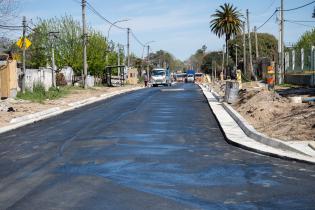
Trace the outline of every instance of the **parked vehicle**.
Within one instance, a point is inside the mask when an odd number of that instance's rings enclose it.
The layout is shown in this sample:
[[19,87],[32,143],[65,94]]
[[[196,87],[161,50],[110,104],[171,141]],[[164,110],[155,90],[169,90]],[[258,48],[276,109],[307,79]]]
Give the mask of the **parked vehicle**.
[[167,86],[171,86],[171,82],[170,71],[169,69],[156,68],[158,69],[153,69],[151,72],[151,80],[150,80],[153,87],[155,87],[159,85]]
[[186,74],[187,73],[179,73],[175,75],[175,78],[176,82],[185,82]]
[[195,76],[195,82],[199,82],[200,83],[204,82],[204,74],[202,73],[196,73]]
[[194,83],[195,81],[194,75],[192,74],[187,74],[187,82],[190,83]]

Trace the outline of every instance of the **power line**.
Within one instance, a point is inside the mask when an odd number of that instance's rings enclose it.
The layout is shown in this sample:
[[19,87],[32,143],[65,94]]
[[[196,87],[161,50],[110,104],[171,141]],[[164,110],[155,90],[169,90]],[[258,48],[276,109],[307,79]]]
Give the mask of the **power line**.
[[0,29],[12,31],[18,31],[22,30],[23,26],[19,26],[5,25],[0,25]]
[[310,2],[306,4],[293,8],[289,9],[285,9],[281,11],[292,11],[300,9],[308,6],[314,3],[315,3],[315,1],[311,1],[313,2]]
[[27,29],[33,32],[35,32],[35,29],[31,28],[32,27],[27,26]]
[[[270,21],[273,16],[279,11],[292,11],[300,9],[308,6],[314,3],[315,3],[315,1],[311,1],[313,2],[310,2],[306,4],[293,8],[284,10],[279,9],[275,10],[273,14],[264,22],[261,26],[257,27],[257,31],[258,30],[261,28]],[[288,20],[287,22],[289,22]]]
[[21,28],[24,26],[19,26],[5,25],[0,25],[0,27],[11,28]]
[[262,11],[264,12],[259,12],[261,14],[256,14],[257,12],[255,14],[255,17],[262,17],[267,15],[267,13],[268,15],[271,8],[274,4],[276,1],[277,0],[273,0],[271,4],[267,7],[266,8],[266,9]]
[[276,1],[277,0],[272,0],[271,4],[264,10],[263,14],[270,10],[272,6],[273,6]]
[[301,20],[286,20],[284,21],[289,21],[299,23],[311,23],[315,22],[315,21],[311,21]]
[[304,24],[294,21],[288,20],[284,20],[285,22],[289,22],[289,23],[298,25],[308,27],[314,28],[314,26]]
[[134,33],[135,32],[131,31],[131,34],[134,39],[143,47],[145,46],[137,37]]
[[[86,0],[87,7],[90,11],[96,15],[104,21],[114,27],[121,30],[128,30],[128,28],[121,27],[117,25],[113,22],[106,18],[99,12],[88,2]],[[143,47],[144,47],[143,41],[142,43],[139,38],[136,36],[134,32],[130,30],[132,36],[136,41],[137,43]],[[82,3],[78,0],[71,0],[74,1],[76,3],[80,4]]]
[[106,22],[111,25],[119,29],[123,30],[127,29],[122,27],[121,27],[115,24],[100,14],[88,1],[87,4],[88,9],[90,9],[94,14],[98,16]]
[[279,10],[275,10],[273,14],[261,25],[258,27],[257,26],[257,30],[261,29],[264,25],[268,23],[271,19],[278,11]]

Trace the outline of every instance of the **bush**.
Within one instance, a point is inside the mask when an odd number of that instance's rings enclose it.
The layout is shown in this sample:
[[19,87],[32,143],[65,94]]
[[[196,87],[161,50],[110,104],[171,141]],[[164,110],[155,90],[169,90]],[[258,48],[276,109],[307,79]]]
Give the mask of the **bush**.
[[68,93],[68,89],[64,88],[50,88],[47,92],[42,84],[35,84],[33,88],[33,92],[29,90],[25,90],[27,91],[23,94],[24,93],[20,92],[17,94],[17,98],[18,98],[35,102],[43,103],[43,101],[48,99],[50,100],[57,99],[63,96]]

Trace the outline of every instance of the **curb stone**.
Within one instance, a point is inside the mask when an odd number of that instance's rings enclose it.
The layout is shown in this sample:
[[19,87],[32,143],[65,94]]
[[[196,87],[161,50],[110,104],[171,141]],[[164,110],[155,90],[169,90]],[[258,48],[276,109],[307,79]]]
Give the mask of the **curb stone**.
[[253,152],[272,157],[275,157],[287,160],[296,161],[311,164],[315,164],[315,158],[307,155],[303,155],[299,153],[281,149],[264,144],[255,140],[255,139],[248,137],[245,133],[236,122],[225,109],[221,103],[217,101],[213,93],[209,91],[201,85],[199,85],[208,101],[209,105],[217,120],[226,139],[229,143],[233,145]]
[[0,128],[0,134],[31,124],[45,119],[59,115],[66,112],[71,111],[76,109],[93,103],[111,98],[111,97],[123,94],[128,93],[142,89],[144,88],[142,87],[136,87],[134,88],[117,91],[111,93],[105,94],[103,94],[99,97],[91,97],[91,98],[76,102],[68,104],[69,108],[61,109],[58,107],[52,108],[44,111],[31,114],[16,118],[12,119],[10,122],[11,124],[7,126],[1,127]]
[[307,145],[312,149],[315,150],[315,142],[312,142]]
[[52,108],[39,112],[38,112],[31,114],[25,115],[20,117],[14,118],[10,121],[11,124],[23,122],[22,121],[30,120],[34,118],[41,118],[39,117],[44,116],[52,113],[55,112],[59,111],[61,109],[58,107],[54,107],[56,108]]
[[272,138],[269,137],[259,132],[251,125],[236,111],[230,105],[225,102],[222,103],[222,104],[224,108],[237,123],[245,133],[246,135],[255,140],[264,144],[284,150],[290,150],[288,151],[299,153],[303,155],[308,155],[290,146],[278,139]]
[[84,100],[71,103],[70,103],[67,105],[73,107],[76,106],[86,104],[93,101],[97,99],[97,97],[92,97]]

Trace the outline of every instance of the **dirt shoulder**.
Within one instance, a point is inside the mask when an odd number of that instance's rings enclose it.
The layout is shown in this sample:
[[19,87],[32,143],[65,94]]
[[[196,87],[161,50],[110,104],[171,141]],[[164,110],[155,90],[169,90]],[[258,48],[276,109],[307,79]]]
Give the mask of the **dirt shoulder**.
[[[87,99],[93,97],[98,97],[103,94],[114,92],[120,90],[129,89],[135,87],[139,87],[140,85],[137,86],[127,85],[123,87],[97,87],[91,88],[86,90],[78,88],[71,89],[69,93],[63,97],[55,100],[46,100],[42,103],[37,103],[19,99],[12,99],[0,100],[0,127],[2,127],[10,124],[10,121],[14,118],[42,111],[55,107],[59,107],[62,109],[69,108],[68,104],[71,103]],[[8,107],[12,107],[14,110],[14,112],[8,112]]]
[[[287,141],[298,140],[304,141],[307,140],[315,140],[315,103],[292,103],[289,99],[289,97],[298,95],[303,97],[314,96],[312,91],[305,91],[305,88],[296,89],[279,87],[276,91],[270,91],[265,87],[259,83],[252,82],[243,85],[243,89],[239,93],[239,101],[231,106],[238,111],[244,118],[260,132],[272,137]],[[224,81],[214,85],[214,90],[223,96],[225,87]]]

